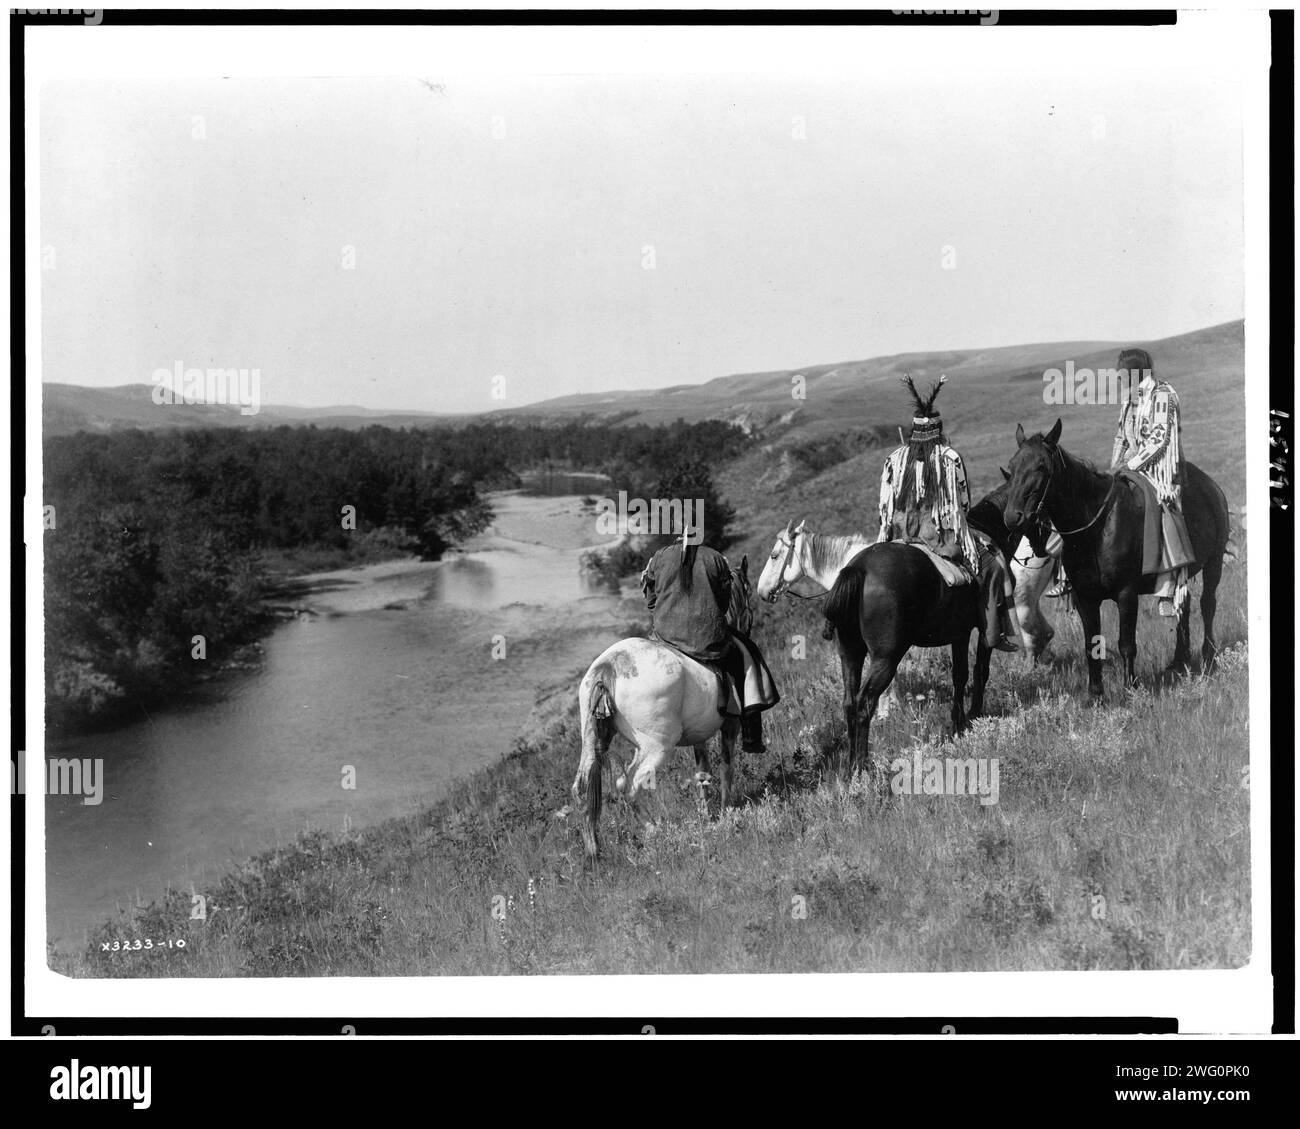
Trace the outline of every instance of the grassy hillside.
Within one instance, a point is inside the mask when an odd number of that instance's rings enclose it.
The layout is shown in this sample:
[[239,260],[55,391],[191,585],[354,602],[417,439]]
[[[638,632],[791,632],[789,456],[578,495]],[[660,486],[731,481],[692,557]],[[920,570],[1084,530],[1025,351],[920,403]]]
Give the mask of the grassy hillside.
[[[1172,624],[1144,606],[1139,623],[1138,690],[1125,693],[1110,669],[1104,706],[1088,704],[1078,618],[1061,615],[1049,661],[1030,670],[1015,656],[995,656],[986,717],[954,742],[947,726],[951,689],[946,652],[914,652],[899,671],[899,707],[872,727],[874,774],[846,786],[819,781],[818,759],[844,744],[840,679],[833,647],[820,639],[817,603],[759,608],[757,628],[784,699],[767,717],[768,754],[740,760],[742,803],[720,820],[702,810],[688,781],[694,762],[685,749],[659,783],[660,820],[641,826],[615,803],[604,817],[605,856],[597,873],[585,873],[568,791],[580,752],[576,708],[569,693],[517,750],[420,815],[337,837],[317,834],[249,861],[208,892],[208,919],[191,921],[189,890],[105,926],[84,954],[54,958],[54,968],[76,975],[341,975],[1196,968],[1240,966],[1250,955],[1247,650],[1244,544],[1219,589],[1220,672],[1169,681],[1159,674],[1173,653]],[[760,562],[790,516],[827,531],[865,527],[872,509],[886,432],[867,429],[826,466],[799,455],[807,435],[748,454],[718,475],[746,533],[741,547]],[[993,486],[1018,419],[1032,431],[1065,417],[1064,445],[1099,460],[1108,457],[1114,408],[1044,408],[1039,369],[986,384],[953,365],[943,406],[979,490]],[[1182,395],[1187,453],[1223,482],[1235,507],[1243,496],[1241,326],[1237,323],[1151,349]],[[984,807],[974,797],[894,796],[884,782],[889,759],[921,754],[999,759],[1000,802]],[[115,940],[184,936],[188,946],[142,959],[110,949]],[[900,424],[908,415],[891,371],[878,374],[874,410]],[[837,377],[829,373],[807,407],[826,412]],[[1114,608],[1107,607],[1102,629],[1114,636]]]

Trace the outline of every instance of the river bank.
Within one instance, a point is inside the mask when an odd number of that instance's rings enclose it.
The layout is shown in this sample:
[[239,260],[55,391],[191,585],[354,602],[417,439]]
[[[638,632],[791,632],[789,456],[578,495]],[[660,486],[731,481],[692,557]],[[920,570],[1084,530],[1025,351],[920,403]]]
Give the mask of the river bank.
[[[107,793],[100,807],[83,807],[69,797],[47,796],[47,922],[60,951],[74,951],[105,917],[151,902],[155,892],[210,885],[237,859],[316,830],[339,832],[416,810],[446,794],[456,782],[538,737],[590,660],[614,639],[644,629],[639,599],[585,589],[576,569],[580,554],[601,541],[579,499],[537,498],[514,492],[500,496],[498,521],[443,561],[392,560],[297,577],[292,610],[243,665],[220,672],[172,707],[124,727],[47,742],[47,756],[103,761]],[[339,783],[350,771],[355,787]]]

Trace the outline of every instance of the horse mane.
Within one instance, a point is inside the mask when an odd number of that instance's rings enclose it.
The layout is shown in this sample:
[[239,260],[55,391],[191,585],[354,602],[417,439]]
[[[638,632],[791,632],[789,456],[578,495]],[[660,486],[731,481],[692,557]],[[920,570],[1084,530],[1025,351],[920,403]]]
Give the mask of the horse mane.
[[820,570],[842,563],[849,548],[860,541],[864,546],[873,540],[862,534],[838,535],[819,534],[806,530],[803,534],[809,558],[814,567]]
[[[1096,463],[1084,457],[1073,455],[1057,443],[1054,448],[1062,457],[1062,462],[1066,467],[1095,477],[1109,480],[1113,476],[1110,472],[1099,469]],[[1024,439],[1026,444],[1034,443],[1045,448],[1048,446],[1045,434],[1037,433]]]

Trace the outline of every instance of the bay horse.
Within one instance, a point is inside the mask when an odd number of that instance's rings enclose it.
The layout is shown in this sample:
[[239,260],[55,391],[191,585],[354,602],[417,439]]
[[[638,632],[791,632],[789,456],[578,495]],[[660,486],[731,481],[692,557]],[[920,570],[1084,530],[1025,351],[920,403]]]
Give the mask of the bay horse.
[[[869,730],[880,696],[887,690],[904,655],[913,647],[951,647],[953,688],[952,723],[957,733],[982,712],[991,654],[980,633],[970,711],[964,705],[969,674],[969,637],[979,624],[977,581],[950,588],[924,550],[901,542],[878,542],[863,535],[828,537],[807,531],[802,521],[796,529],[791,521],[779,536],[755,588],[759,598],[773,602],[802,578],[830,594],[824,612],[828,624],[823,637],[836,639],[843,680],[843,702],[849,753],[845,774],[868,764]],[[966,517],[972,528],[987,534],[1004,556],[1010,558],[1013,537],[1002,519],[1005,484],[971,508]],[[861,673],[869,659],[865,683]]]
[[[637,810],[639,793],[656,789],[656,773],[677,747],[692,746],[695,755],[697,787],[711,778],[707,743],[720,732],[719,784],[723,811],[730,805],[733,791],[732,757],[736,738],[741,730],[741,718],[719,713],[719,681],[714,669],[657,640],[632,636],[610,646],[594,660],[579,684],[578,698],[581,733],[581,756],[570,794],[582,811],[580,822],[587,859],[592,863],[599,855],[598,823],[603,801],[603,771],[608,762],[608,750],[615,734],[620,734],[634,746],[634,756],[626,772],[615,780],[615,789]],[[727,625],[747,635],[752,626],[753,606],[746,556],[739,569],[729,564],[732,580]]]
[[[1136,629],[1140,594],[1153,594],[1156,576],[1142,574],[1145,503],[1141,487],[1123,475],[1104,473],[1058,446],[1063,424],[1059,418],[1050,431],[1026,438],[1022,425],[1016,428],[1017,453],[1012,458],[1003,517],[1009,529],[1020,529],[1026,522],[1049,518],[1063,539],[1063,562],[1083,629],[1090,693],[1095,699],[1103,696],[1102,661],[1096,644],[1101,639],[1100,608],[1103,600],[1113,600],[1119,609],[1119,649],[1125,686],[1135,685]],[[1223,491],[1211,477],[1190,462],[1184,461],[1181,504],[1195,560],[1188,568],[1188,577],[1202,573],[1201,607],[1204,635],[1201,651],[1203,669],[1208,672],[1214,668],[1217,646],[1214,636],[1216,595],[1230,534],[1229,508]],[[1190,670],[1190,598],[1178,615],[1175,651],[1169,670]]]

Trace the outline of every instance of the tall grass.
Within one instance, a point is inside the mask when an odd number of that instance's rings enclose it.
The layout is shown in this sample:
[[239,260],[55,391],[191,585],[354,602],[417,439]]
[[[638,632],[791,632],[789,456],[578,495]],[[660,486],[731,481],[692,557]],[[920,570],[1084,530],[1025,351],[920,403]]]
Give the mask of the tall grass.
[[[1144,612],[1139,633],[1142,688],[1124,693],[1111,670],[1106,704],[1087,702],[1078,626],[1063,622],[1051,662],[1030,670],[1016,658],[994,660],[987,715],[954,741],[947,730],[948,664],[941,651],[916,652],[898,672],[899,706],[872,729],[874,772],[845,786],[820,780],[819,760],[844,744],[838,668],[829,646],[815,636],[810,608],[779,608],[766,617],[764,635],[785,701],[768,716],[766,756],[739,761],[740,805],[720,818],[702,818],[688,749],[659,780],[656,822],[643,825],[616,803],[604,815],[605,853],[596,871],[583,871],[581,839],[567,801],[580,744],[575,705],[538,740],[458,785],[445,800],[422,814],[342,835],[316,833],[249,861],[205,893],[207,920],[192,921],[189,890],[103,926],[83,954],[54,958],[55,969],[80,976],[405,975],[1235,967],[1249,958],[1248,705],[1243,572],[1226,576],[1221,607],[1223,653],[1219,672],[1166,681],[1157,675],[1173,650],[1168,623]],[[1000,803],[984,807],[973,797],[893,795],[885,782],[887,761],[920,746],[928,755],[999,758]],[[112,941],[183,936],[184,950],[111,952]],[[806,658],[780,637],[807,633]],[[614,762],[631,752],[615,742]]]

